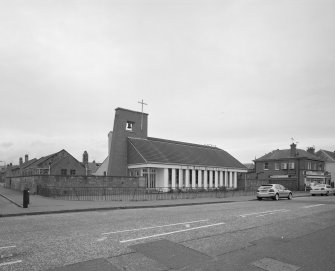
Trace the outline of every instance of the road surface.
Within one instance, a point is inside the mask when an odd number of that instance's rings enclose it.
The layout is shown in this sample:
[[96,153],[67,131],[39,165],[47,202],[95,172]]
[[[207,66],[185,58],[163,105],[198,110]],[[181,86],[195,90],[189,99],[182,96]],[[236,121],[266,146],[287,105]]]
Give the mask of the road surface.
[[[335,196],[327,197],[303,197],[290,200],[282,199],[278,201],[266,200],[191,206],[145,209],[137,209],[42,215],[0,218],[0,270],[93,270],[90,265],[98,266],[96,270],[229,270],[275,270],[281,264],[288,270],[335,270],[334,260],[328,257],[335,251],[333,244],[335,240]],[[320,256],[323,262],[319,265]]]

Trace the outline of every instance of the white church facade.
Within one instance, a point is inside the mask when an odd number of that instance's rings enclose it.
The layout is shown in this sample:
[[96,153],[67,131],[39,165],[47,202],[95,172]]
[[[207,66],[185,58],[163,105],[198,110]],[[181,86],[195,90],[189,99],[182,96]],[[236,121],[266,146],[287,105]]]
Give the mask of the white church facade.
[[[222,187],[233,188],[237,188],[237,182],[238,174],[247,171],[246,167],[224,150],[216,147],[170,140],[151,137],[147,136],[148,124],[148,114],[121,108],[116,108],[114,123],[113,132],[109,134],[109,156],[106,160],[108,167],[104,174],[112,176],[141,176],[145,178],[145,184],[147,188],[162,189],[180,189],[197,188],[210,189]],[[106,169],[106,162],[103,168]],[[98,171],[101,175],[102,170]]]

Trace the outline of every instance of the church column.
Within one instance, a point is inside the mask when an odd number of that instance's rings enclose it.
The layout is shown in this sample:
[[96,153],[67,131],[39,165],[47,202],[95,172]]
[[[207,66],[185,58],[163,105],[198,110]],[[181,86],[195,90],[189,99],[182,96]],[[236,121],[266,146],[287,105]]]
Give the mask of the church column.
[[232,187],[233,185],[233,175],[232,177],[233,173],[232,171],[229,171],[229,187]]
[[172,183],[171,188],[174,189],[176,188],[176,169],[172,168],[172,176],[171,185]]
[[164,190],[168,188],[169,184],[168,186],[168,176],[169,178],[168,173],[168,168],[164,168],[163,171],[163,188]]
[[237,188],[237,173],[235,170],[234,175],[234,179],[233,177],[234,181],[234,185],[233,183],[234,188]]
[[218,172],[219,171],[215,170],[215,188],[218,188],[219,185],[218,184],[219,179]]
[[204,170],[204,181],[203,179],[204,183],[204,189],[207,189],[208,187],[208,177],[207,170]]
[[196,186],[196,170],[193,169],[192,172],[192,188],[195,188]]
[[213,171],[211,170],[209,170],[208,174],[209,172],[209,188],[213,188]]
[[188,188],[190,187],[190,173],[189,169],[186,169],[185,172],[185,187]]
[[229,171],[225,170],[225,187],[228,187],[228,183],[229,185],[228,180],[228,172]]
[[222,171],[220,171],[219,185],[221,188],[224,184],[223,183],[223,178],[224,172]]

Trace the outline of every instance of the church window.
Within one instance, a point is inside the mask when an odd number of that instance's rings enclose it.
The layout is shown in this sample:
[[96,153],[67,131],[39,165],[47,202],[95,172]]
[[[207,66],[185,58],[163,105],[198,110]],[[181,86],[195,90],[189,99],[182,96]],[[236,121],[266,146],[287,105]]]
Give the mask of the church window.
[[130,121],[127,121],[126,128],[127,131],[132,131],[133,130],[134,122]]

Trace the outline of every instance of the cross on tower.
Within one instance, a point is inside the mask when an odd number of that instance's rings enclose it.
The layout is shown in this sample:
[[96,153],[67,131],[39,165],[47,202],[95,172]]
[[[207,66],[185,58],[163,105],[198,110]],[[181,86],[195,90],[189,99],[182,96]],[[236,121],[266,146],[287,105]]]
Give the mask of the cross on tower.
[[141,113],[142,111],[141,120],[141,130],[142,132],[143,122],[143,106],[145,105],[149,105],[145,103],[144,103],[143,99],[140,101],[137,102],[139,103],[142,105],[142,109]]

